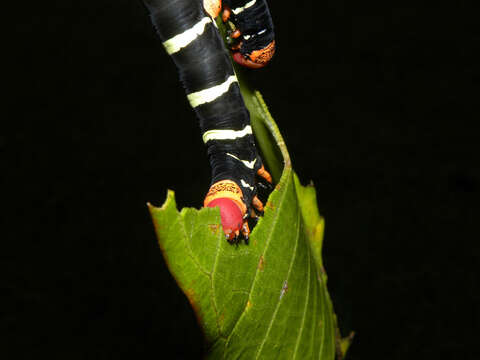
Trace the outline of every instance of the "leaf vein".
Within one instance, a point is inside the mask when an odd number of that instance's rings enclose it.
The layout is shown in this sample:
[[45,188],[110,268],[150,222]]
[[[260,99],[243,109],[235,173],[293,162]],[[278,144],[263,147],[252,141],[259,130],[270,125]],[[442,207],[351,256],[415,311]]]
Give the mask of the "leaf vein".
[[296,343],[294,352],[292,358],[293,360],[294,358],[295,360],[298,349],[300,342],[301,336],[303,333],[303,331],[306,315],[307,310],[310,297],[310,283],[311,261],[310,246],[311,245],[307,244],[307,248],[308,266],[307,275],[308,273],[307,282],[308,286],[307,287],[307,291],[305,303],[300,329]]
[[184,218],[182,218],[182,222],[181,220],[183,230],[185,235],[184,240],[189,251],[189,256],[202,273],[203,273],[210,277],[210,273],[205,269],[203,268],[195,257],[191,248],[190,243],[188,240],[192,236],[188,236],[185,224]]

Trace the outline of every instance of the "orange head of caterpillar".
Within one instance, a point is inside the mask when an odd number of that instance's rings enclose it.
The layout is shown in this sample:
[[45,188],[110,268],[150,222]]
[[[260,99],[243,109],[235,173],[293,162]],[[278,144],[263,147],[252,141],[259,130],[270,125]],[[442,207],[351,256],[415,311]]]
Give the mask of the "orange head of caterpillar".
[[263,67],[270,61],[273,56],[275,52],[275,40],[274,40],[268,44],[268,45],[261,49],[252,51],[251,53],[246,55],[247,56],[242,55],[240,51],[234,51],[232,55],[234,61],[243,66],[254,69]]
[[221,222],[227,240],[231,242],[235,242],[241,232],[247,239],[249,234],[248,225],[245,229],[244,218],[247,211],[247,208],[242,199],[243,195],[239,186],[234,182],[230,180],[223,180],[218,182],[217,182],[211,186],[204,201],[204,207],[220,207]]

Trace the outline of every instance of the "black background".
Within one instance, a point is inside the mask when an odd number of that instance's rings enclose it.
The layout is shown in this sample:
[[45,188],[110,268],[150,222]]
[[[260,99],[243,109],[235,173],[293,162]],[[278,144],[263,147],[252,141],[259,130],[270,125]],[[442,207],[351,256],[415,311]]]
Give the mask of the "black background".
[[[2,47],[12,64],[5,68],[8,112],[1,122],[0,146],[2,202],[1,229],[3,289],[1,326],[8,334],[0,351],[10,353],[5,359],[45,356],[64,359],[201,358],[203,338],[187,301],[168,273],[156,241],[145,202],[161,205],[169,188],[175,189],[179,206],[200,206],[209,184],[209,170],[197,123],[187,102],[174,67],[154,33],[141,1],[95,1],[24,4],[6,14],[11,16],[13,35]],[[271,64],[253,76],[285,138],[296,170],[304,182],[315,181],[320,211],[326,218],[324,257],[329,277],[329,287],[343,332],[357,331],[348,359],[477,359],[480,355],[476,342],[478,332],[479,180],[477,141],[479,67],[475,54],[479,39],[474,11],[462,1],[429,7],[412,2],[272,1],[270,5],[276,27],[278,52]]]

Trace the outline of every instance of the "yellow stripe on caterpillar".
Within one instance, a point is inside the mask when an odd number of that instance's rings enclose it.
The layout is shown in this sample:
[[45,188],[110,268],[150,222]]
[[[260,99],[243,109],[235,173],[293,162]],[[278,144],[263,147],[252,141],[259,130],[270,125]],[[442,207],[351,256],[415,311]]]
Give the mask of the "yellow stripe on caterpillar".
[[187,99],[188,99],[192,107],[194,108],[205,103],[211,102],[215,100],[221,96],[229,90],[231,84],[238,82],[236,75],[231,75],[226,81],[221,84],[214,86],[213,87],[196,92],[187,95]]
[[242,12],[246,9],[252,6],[256,3],[256,0],[253,0],[247,3],[242,7],[236,8],[237,9],[232,9],[232,12],[236,15],[237,15]]
[[237,130],[226,130],[216,129],[207,131],[203,134],[203,138],[204,144],[211,140],[234,140],[243,137],[247,135],[252,134],[252,129],[250,125],[246,125],[244,129],[236,131]]
[[243,160],[234,155],[230,153],[227,153],[227,155],[243,163],[247,168],[252,169],[253,169],[257,159],[255,159],[252,161]]
[[180,34],[177,35],[163,42],[163,47],[164,46],[168,54],[171,55],[179,51],[183,48],[187,46],[201,35],[202,35],[204,31],[207,24],[212,22],[212,19],[209,17],[204,17],[197,23],[189,29]]

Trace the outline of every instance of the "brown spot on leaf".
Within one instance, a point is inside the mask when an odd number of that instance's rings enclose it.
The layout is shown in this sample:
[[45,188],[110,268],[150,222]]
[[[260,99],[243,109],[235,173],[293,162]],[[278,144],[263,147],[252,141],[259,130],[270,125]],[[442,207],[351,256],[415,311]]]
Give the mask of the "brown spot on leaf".
[[265,264],[263,255],[261,255],[259,261],[258,265],[258,269],[261,271],[265,270],[264,269]]
[[223,323],[225,319],[225,314],[222,312],[219,317],[218,319],[218,323],[222,326],[223,326]]
[[275,209],[275,205],[270,201],[268,201],[265,206],[270,209],[273,210]]
[[323,227],[321,222],[319,222],[313,227],[312,232],[312,240],[315,241],[319,242],[322,240],[322,236],[321,235],[323,231]]
[[281,185],[279,184],[278,183],[275,187],[275,190],[280,190],[281,189]]
[[197,303],[195,299],[195,293],[193,289],[191,288],[185,290],[185,294],[193,309],[196,316],[197,320],[199,324],[202,324],[202,318],[200,314],[200,310]]
[[325,268],[322,266],[320,266],[320,270],[323,275],[327,274],[326,273]]
[[211,232],[215,235],[217,235],[219,231],[220,227],[220,225],[218,224],[209,224],[208,226]]
[[248,300],[246,305],[246,309],[244,309],[248,311],[253,305],[251,301],[249,300]]

